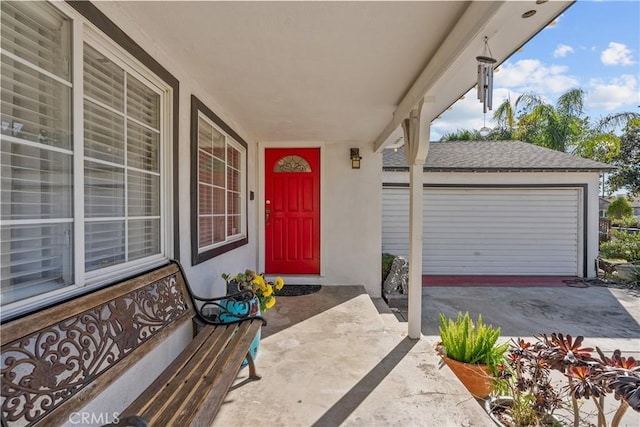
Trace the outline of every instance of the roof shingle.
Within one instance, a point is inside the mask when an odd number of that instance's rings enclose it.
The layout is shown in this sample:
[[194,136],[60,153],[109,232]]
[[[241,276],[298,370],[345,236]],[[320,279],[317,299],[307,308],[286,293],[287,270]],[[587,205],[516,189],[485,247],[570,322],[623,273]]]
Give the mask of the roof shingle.
[[[520,141],[461,141],[441,142],[430,142],[429,150],[424,168],[425,171],[603,171],[613,169],[610,165],[583,158]],[[383,170],[407,170],[408,166],[405,156],[405,149],[402,147],[396,151],[392,150],[383,150]]]

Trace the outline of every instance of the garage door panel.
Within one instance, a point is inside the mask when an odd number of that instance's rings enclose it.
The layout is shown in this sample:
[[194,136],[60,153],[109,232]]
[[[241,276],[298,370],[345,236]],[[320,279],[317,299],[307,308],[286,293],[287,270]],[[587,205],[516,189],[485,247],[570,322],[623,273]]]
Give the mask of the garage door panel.
[[[530,207],[527,218],[535,213],[536,217],[557,218],[558,216],[573,217],[575,216],[577,206],[549,206],[556,211],[547,209],[535,211]],[[478,208],[474,210],[474,218],[511,217],[516,220],[523,213],[523,209],[501,209],[489,211]],[[454,218],[469,218],[467,214],[460,211],[466,208],[453,209],[452,207],[439,209],[425,205],[424,209],[428,208],[424,218],[437,218],[441,217]]]
[[536,263],[544,263],[544,265],[559,264],[563,264],[574,261],[575,257],[561,253],[552,253],[542,256],[532,256],[528,253],[522,253],[518,254],[501,252],[485,251],[473,251],[438,252],[429,252],[423,253],[429,262],[442,262],[450,259],[452,263],[457,264],[468,263],[472,262],[477,263],[507,264],[513,261],[523,260],[527,262]]
[[525,267],[519,267],[509,266],[500,268],[500,273],[495,273],[496,267],[492,266],[443,266],[441,267],[435,267],[430,270],[429,275],[451,275],[452,268],[456,271],[455,275],[499,275],[522,276],[572,276],[572,274],[567,274],[566,268],[546,268],[544,272],[542,272],[537,268],[529,266]]
[[[562,240],[557,244],[555,248],[550,248],[549,245],[545,245],[538,243],[524,246],[521,242],[502,244],[493,243],[484,245],[475,243],[473,244],[466,244],[457,240],[456,242],[449,242],[445,245],[438,245],[428,241],[423,249],[423,253],[444,254],[449,254],[454,255],[461,252],[468,253],[481,253],[492,254],[498,256],[513,255],[519,252],[523,253],[530,258],[536,256],[548,256],[549,253],[558,256],[563,255],[575,258],[572,254],[567,255],[567,248],[578,249],[575,245],[564,246]],[[545,251],[541,254],[537,254],[536,251]]]
[[[474,232],[473,230],[466,232],[463,230],[458,229],[455,236],[445,236],[440,233],[429,233],[427,230],[424,235],[430,239],[425,242],[425,246],[435,246],[440,247],[452,245],[458,243],[462,243],[466,246],[480,246],[478,247],[505,245],[516,246],[521,245],[525,239],[527,248],[537,244],[543,247],[558,246],[556,245],[565,246],[571,244],[565,240],[575,238],[575,233],[563,232],[554,233],[544,232],[535,233],[534,231],[521,232],[517,229],[513,229],[513,234],[517,234],[517,236],[508,236],[502,234],[496,237],[496,232]],[[503,233],[509,230],[502,229]],[[462,237],[461,234],[467,234]]]
[[[452,262],[449,258],[449,261],[441,259],[439,267],[445,266],[449,266],[449,268],[470,267],[472,266],[486,268],[491,267],[500,268],[502,272],[502,268],[515,269],[525,269],[532,268],[529,260],[519,259],[510,260],[509,265],[505,266],[501,260],[491,261],[477,261],[467,260],[464,262]],[[560,269],[564,270],[564,262],[560,261],[548,263],[545,267],[545,273],[550,269],[553,270]],[[536,269],[538,271],[538,275],[542,274]]]
[[[493,231],[497,228],[516,232],[520,230],[524,232],[531,226],[535,227],[540,230],[539,224],[532,224],[532,221],[520,218],[511,218],[507,217],[499,218],[488,218],[484,220],[475,218],[464,220],[464,218],[452,217],[448,218],[436,217],[425,218],[425,229],[437,232],[441,224],[445,222],[448,226],[470,230],[488,230]],[[547,222],[544,229],[553,230],[564,230],[568,228],[576,228],[577,222],[572,218],[565,218],[567,221],[558,222],[564,218],[560,217]]]
[[[574,188],[508,189],[488,189],[433,188],[424,190],[423,274],[512,274],[535,275],[577,275],[579,247],[580,213],[580,191]],[[409,197],[407,188],[384,188],[383,193],[383,251],[405,256],[408,252],[408,213]]]

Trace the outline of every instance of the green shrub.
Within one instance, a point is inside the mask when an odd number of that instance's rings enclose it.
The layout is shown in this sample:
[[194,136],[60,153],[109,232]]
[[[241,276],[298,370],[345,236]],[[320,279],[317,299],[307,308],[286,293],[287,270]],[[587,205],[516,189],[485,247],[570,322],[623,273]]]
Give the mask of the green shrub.
[[471,320],[468,311],[464,315],[459,311],[456,321],[446,318],[441,312],[440,317],[440,337],[447,356],[454,360],[465,363],[488,365],[491,370],[495,375],[497,366],[502,363],[504,354],[508,347],[508,342],[497,346],[497,341],[500,336],[501,329],[483,323],[481,314],[475,323]]
[[607,209],[607,217],[614,219],[625,217],[633,215],[633,208],[630,202],[626,198],[621,196],[611,201]]
[[640,261],[640,233],[631,233],[620,230],[612,230],[612,239],[608,242],[603,242],[600,246],[600,254],[602,258],[611,259],[623,259],[630,262],[635,262]]
[[613,225],[625,228],[636,228],[640,225],[640,221],[639,219],[633,216],[624,216],[624,217],[613,219],[611,221],[612,225]]
[[383,253],[382,256],[382,266],[381,271],[382,280],[383,284],[389,274],[393,261],[394,260],[396,256],[388,253]]

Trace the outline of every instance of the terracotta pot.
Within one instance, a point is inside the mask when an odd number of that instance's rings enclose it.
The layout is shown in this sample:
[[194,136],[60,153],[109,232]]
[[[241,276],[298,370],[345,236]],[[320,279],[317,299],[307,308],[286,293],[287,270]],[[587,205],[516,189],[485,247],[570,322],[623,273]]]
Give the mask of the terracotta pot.
[[470,364],[456,361],[445,356],[442,356],[443,360],[474,397],[482,399],[487,398],[490,394],[493,388],[493,377],[488,366],[486,365],[482,365]]

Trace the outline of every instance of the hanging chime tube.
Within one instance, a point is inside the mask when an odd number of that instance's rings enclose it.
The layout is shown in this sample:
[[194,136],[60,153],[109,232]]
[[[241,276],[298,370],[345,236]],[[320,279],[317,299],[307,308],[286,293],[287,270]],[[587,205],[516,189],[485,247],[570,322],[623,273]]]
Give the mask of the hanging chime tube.
[[483,104],[483,109],[484,113],[492,109],[493,73],[493,65],[497,61],[491,57],[481,56],[476,57],[478,64],[478,98]]

